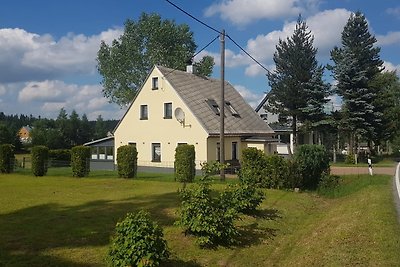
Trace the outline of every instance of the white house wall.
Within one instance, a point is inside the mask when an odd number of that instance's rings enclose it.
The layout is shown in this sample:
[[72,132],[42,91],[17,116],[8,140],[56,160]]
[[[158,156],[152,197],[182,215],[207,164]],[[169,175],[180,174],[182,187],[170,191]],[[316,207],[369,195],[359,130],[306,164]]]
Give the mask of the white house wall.
[[[207,139],[208,135],[205,130],[183,102],[169,83],[155,67],[149,76],[142,89],[125,115],[114,133],[115,141],[115,154],[119,146],[135,143],[138,153],[138,166],[168,167],[173,167],[175,151],[176,146],[180,143],[186,143],[195,145],[197,168],[201,168],[198,163],[207,160]],[[152,162],[152,143],[160,143],[161,147],[161,162]],[[179,107],[185,112],[185,120],[184,125],[177,121],[174,115],[174,110]],[[172,103],[172,119],[164,119],[164,103]],[[148,120],[140,120],[140,105],[148,105]],[[158,77],[158,90],[152,90],[152,77]]]

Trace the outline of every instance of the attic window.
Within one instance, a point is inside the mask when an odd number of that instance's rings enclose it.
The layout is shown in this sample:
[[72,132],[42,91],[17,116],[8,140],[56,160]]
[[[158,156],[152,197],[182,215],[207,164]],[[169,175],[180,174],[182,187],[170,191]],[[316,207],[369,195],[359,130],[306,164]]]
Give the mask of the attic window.
[[158,88],[158,77],[153,77],[152,80],[152,90],[157,90]]
[[206,101],[209,106],[213,112],[217,115],[220,115],[220,109],[217,103],[214,99],[207,99]]
[[236,109],[235,109],[229,101],[225,101],[225,104],[229,111],[231,112],[232,116],[238,117],[240,116]]

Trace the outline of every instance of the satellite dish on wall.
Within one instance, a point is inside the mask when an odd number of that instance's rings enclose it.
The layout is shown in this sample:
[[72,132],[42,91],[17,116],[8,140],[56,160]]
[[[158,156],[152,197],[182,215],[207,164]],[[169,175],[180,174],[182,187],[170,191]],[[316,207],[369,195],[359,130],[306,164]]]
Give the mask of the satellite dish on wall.
[[179,123],[184,124],[185,120],[185,114],[183,110],[179,107],[175,109],[174,113],[175,117]]

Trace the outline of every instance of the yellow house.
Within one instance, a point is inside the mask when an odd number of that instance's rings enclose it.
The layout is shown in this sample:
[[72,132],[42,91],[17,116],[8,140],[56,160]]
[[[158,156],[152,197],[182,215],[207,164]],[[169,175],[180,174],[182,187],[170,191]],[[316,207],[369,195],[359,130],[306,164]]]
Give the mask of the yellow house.
[[20,128],[18,132],[19,137],[22,143],[29,143],[31,142],[31,138],[30,134],[32,130],[32,128],[28,125]]
[[[219,159],[219,138],[220,116],[219,110],[220,96],[220,81],[212,78],[201,77],[191,73],[158,66],[154,66],[139,92],[114,130],[115,154],[119,146],[130,144],[136,146],[138,153],[138,166],[173,168],[174,164],[175,149],[180,144],[191,144],[195,146],[196,156],[196,168],[201,169],[200,162],[215,160]],[[251,146],[262,149],[268,153],[273,153],[276,146],[272,143],[274,132],[256,113],[230,84],[226,82],[225,87],[225,157],[226,161],[235,160],[240,160],[242,149]]]

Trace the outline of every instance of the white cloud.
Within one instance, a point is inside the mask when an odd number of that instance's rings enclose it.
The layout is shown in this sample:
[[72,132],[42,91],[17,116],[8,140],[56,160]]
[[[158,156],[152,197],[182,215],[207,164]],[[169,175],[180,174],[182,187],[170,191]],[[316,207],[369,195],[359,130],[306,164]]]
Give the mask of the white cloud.
[[49,118],[57,116],[61,108],[65,108],[69,114],[72,110],[76,110],[79,115],[87,114],[88,118],[94,120],[101,114],[103,118],[112,118],[117,119],[122,115],[123,111],[117,105],[108,103],[107,99],[102,96],[102,89],[100,85],[86,85],[66,84],[65,82],[57,80],[48,80],[40,82],[29,82],[19,91],[18,100],[25,108],[21,108],[21,112],[26,113],[43,114]]
[[[350,11],[343,9],[336,9],[334,10],[327,10],[316,14],[306,19],[306,23],[314,36],[314,47],[318,48],[318,57],[325,60],[329,59],[330,51],[334,46],[340,44],[341,37],[341,33],[351,13]],[[275,66],[273,62],[273,55],[276,50],[276,46],[280,39],[285,39],[293,34],[293,32],[297,21],[292,21],[284,24],[283,28],[280,30],[273,31],[267,34],[262,34],[253,39],[248,40],[245,50],[271,71],[272,71]],[[231,59],[238,59],[232,61],[238,64],[232,64],[233,66],[242,65],[247,65],[245,72],[247,76],[265,75],[265,70],[255,63],[242,53],[236,54],[227,53]]]
[[0,84],[0,96],[5,94],[6,92],[6,87],[5,86]]
[[40,35],[28,32],[22,29],[0,29],[0,68],[0,82],[13,82],[50,79],[57,77],[61,77],[67,74],[87,74],[94,73],[96,69],[96,56],[101,40],[103,40],[109,43],[114,39],[119,37],[122,32],[122,29],[110,29],[99,34],[100,35],[86,36],[82,34],[76,35],[71,33],[58,40],[49,35]]
[[399,18],[400,18],[400,7],[397,7],[393,8],[388,8],[386,11],[388,14],[393,15]]
[[234,85],[234,87],[241,95],[246,101],[251,106],[254,108],[260,103],[264,96],[264,94],[258,94],[254,93],[248,89],[244,86],[240,85]]
[[393,63],[386,61],[384,61],[384,64],[383,64],[385,68],[385,71],[396,71],[397,75],[400,75],[400,64],[398,65],[394,65]]
[[222,0],[220,3],[212,5],[206,9],[205,14],[207,17],[219,14],[222,19],[227,20],[236,25],[243,26],[260,19],[274,19],[284,17],[284,18],[296,16],[300,14],[308,14],[317,10],[320,0],[241,0]]
[[389,32],[385,35],[380,35],[376,36],[377,40],[378,40],[377,45],[380,46],[386,46],[394,44],[397,44],[397,46],[400,42],[400,31],[395,31],[397,32]]

